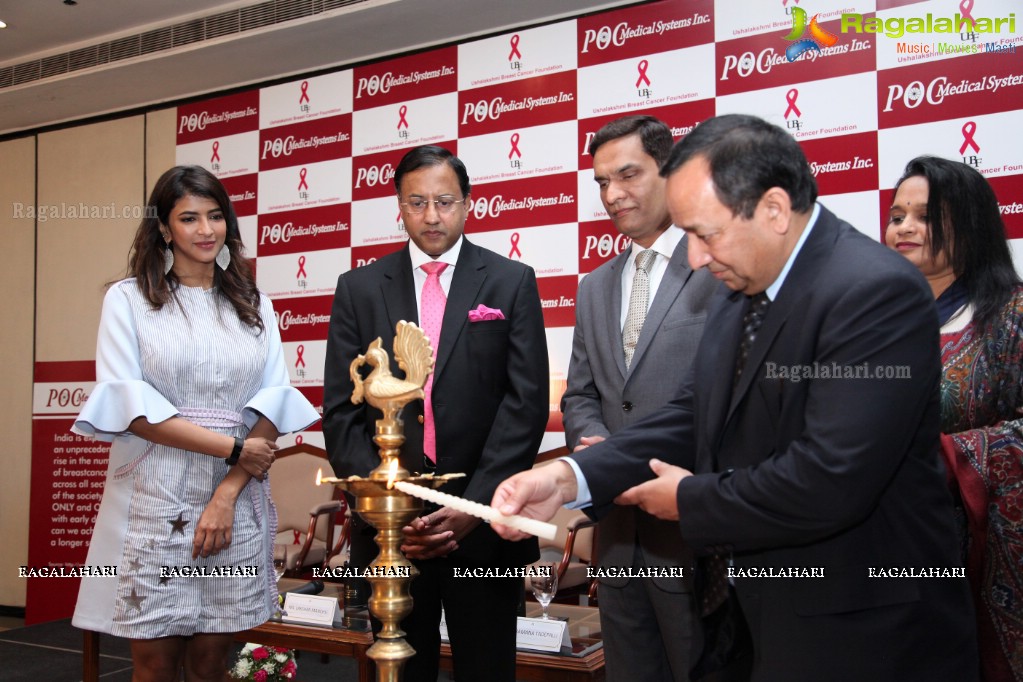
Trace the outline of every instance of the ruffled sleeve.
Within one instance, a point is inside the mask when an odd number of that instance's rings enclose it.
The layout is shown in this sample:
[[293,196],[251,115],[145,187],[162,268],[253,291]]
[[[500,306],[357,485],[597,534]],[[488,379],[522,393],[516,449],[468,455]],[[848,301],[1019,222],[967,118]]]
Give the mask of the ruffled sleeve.
[[134,419],[143,416],[151,423],[160,423],[178,414],[178,410],[160,393],[142,378],[138,340],[130,305],[124,287],[135,286],[135,280],[125,280],[110,287],[104,299],[97,343],[96,360],[97,383],[71,429],[76,433],[109,442],[117,436],[130,434],[128,427]]
[[262,379],[261,388],[245,405],[242,412],[246,427],[252,428],[260,416],[266,417],[276,428],[279,433],[284,434],[303,430],[320,419],[320,415],[302,393],[290,385],[290,380],[284,358],[283,348],[277,323],[271,303],[267,297],[261,296],[261,314],[269,342],[267,360]]

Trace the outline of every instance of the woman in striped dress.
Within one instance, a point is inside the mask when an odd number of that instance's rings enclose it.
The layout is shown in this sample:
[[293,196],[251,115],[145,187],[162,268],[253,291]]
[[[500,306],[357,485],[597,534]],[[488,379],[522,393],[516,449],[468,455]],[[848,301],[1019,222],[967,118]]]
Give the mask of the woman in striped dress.
[[277,523],[266,474],[272,465],[278,434],[304,429],[318,418],[316,411],[290,383],[271,302],[257,290],[251,268],[244,257],[237,219],[222,183],[197,165],[171,168],[156,183],[134,241],[128,278],[112,285],[105,296],[97,346],[97,384],[72,429],[78,433],[113,442],[104,493],[89,549],[88,566],[117,566],[116,576],[83,578],[73,622],[78,627],[130,638],[136,681],[178,680],[183,665],[186,680],[223,680],[233,633],[266,622],[277,599],[270,556]]

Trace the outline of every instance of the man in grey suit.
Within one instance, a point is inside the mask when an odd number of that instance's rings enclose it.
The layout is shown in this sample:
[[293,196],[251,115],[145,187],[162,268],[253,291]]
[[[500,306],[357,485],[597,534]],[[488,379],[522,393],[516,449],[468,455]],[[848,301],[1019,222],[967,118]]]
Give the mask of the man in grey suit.
[[[671,223],[665,197],[666,180],[658,173],[674,142],[666,124],[650,116],[629,116],[608,123],[594,135],[589,148],[602,203],[618,231],[632,239],[632,247],[586,276],[580,284],[577,299],[576,322],[567,389],[561,402],[568,446],[578,452],[667,404],[689,367],[702,333],[708,301],[717,284],[707,271],[694,272],[687,262],[686,234]],[[657,519],[635,506],[616,506],[599,524],[600,610],[608,679],[684,682],[691,666],[691,650],[700,650],[699,631],[692,591],[692,553],[684,544],[677,524]],[[682,568],[682,574],[630,579],[607,569]]]

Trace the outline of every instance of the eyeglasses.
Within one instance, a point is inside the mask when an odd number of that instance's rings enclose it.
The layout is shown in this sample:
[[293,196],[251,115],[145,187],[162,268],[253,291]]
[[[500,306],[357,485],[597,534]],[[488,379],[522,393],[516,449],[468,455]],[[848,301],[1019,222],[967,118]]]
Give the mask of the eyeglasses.
[[430,203],[434,204],[438,213],[443,214],[448,214],[454,211],[455,207],[463,203],[465,199],[457,199],[451,196],[444,196],[433,200],[415,197],[406,202],[399,202],[401,206],[405,206],[409,213],[416,214],[420,214],[424,213]]

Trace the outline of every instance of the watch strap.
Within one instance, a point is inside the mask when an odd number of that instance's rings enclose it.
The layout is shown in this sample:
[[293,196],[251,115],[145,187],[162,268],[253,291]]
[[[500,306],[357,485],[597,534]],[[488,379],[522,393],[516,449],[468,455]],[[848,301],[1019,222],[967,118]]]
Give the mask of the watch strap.
[[239,437],[234,437],[234,446],[230,455],[226,460],[226,465],[231,466],[237,464],[244,445],[244,440]]

